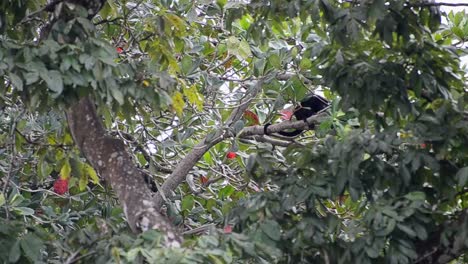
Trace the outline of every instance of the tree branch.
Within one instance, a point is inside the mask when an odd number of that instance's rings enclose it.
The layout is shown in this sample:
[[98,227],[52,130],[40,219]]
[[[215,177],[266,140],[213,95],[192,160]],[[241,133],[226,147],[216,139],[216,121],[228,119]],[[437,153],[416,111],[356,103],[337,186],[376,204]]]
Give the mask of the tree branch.
[[440,2],[423,2],[419,3],[407,3],[406,2],[407,6],[414,7],[422,7],[441,6],[451,6],[455,7],[462,6],[468,6],[468,3],[464,3],[460,2],[456,3]]
[[[288,147],[292,145],[303,146],[303,145],[291,139],[287,140],[282,140],[274,138],[259,136],[253,136],[253,138],[252,139],[258,142],[268,143],[275,146]],[[252,144],[252,142],[250,140],[250,138],[242,137],[240,140],[245,143],[248,144]]]
[[[212,139],[207,136],[202,142],[196,145],[192,151],[185,156],[160,188],[166,197],[172,197],[172,193],[177,187],[180,184],[185,180],[186,176],[193,167],[203,156],[209,149],[225,139],[235,135],[223,128],[221,128],[214,132],[216,138]],[[239,107],[233,110],[226,123],[229,129],[241,118],[244,112],[249,106],[252,100],[254,99],[261,89],[263,80],[259,80],[255,86],[250,88],[239,104]],[[163,204],[163,197],[158,193],[155,199],[157,208],[160,209]]]
[[[317,124],[324,120],[328,115],[324,112],[310,117],[304,122],[303,120],[295,121],[284,121],[278,124],[268,126],[267,130],[267,134],[271,134],[286,130],[286,129],[290,129],[309,130],[311,124]],[[251,136],[256,135],[264,135],[264,125],[253,126],[245,127],[237,136],[242,138]]]
[[[220,129],[214,133],[218,136],[208,141],[207,136],[204,141],[195,146],[193,150],[179,162],[179,164],[161,187],[163,194],[168,197],[172,197],[172,193],[185,179],[188,173],[210,148],[227,138],[232,137],[237,135],[228,132],[224,129]],[[310,124],[318,123],[326,117],[326,113],[324,112],[308,118],[305,123],[303,120],[294,122],[288,121],[273,125],[268,126],[268,133],[274,133],[288,129],[297,129],[306,130],[310,129]],[[249,107],[250,103],[260,91],[262,80],[259,80],[255,87],[241,101],[238,108],[234,109],[228,119],[229,129],[238,120],[241,118],[245,110]],[[264,126],[250,126],[243,129],[237,136],[243,138],[247,138],[258,135],[264,135]],[[156,203],[156,208],[160,209],[163,204],[163,197],[159,194],[155,197]],[[283,142],[274,142],[278,145],[287,145]],[[294,143],[285,142],[289,145]]]

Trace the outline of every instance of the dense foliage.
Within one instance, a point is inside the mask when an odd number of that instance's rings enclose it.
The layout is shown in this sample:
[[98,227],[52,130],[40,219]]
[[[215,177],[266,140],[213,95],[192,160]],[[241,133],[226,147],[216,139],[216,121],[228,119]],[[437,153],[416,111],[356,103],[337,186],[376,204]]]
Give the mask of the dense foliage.
[[[95,262],[148,263],[448,263],[468,262],[468,98],[465,71],[460,62],[468,34],[468,17],[464,12],[444,14],[432,1],[369,0],[363,1],[314,0],[310,1],[201,1],[107,0],[102,8],[97,0],[52,1],[54,6],[44,0],[7,0],[0,3],[0,210],[0,262],[5,263],[49,262],[54,263]],[[125,213],[108,180],[102,178],[73,139],[64,113],[84,96],[93,99],[109,135],[122,140],[148,185],[165,204],[163,212],[184,236],[182,247],[165,247],[164,232],[152,229],[136,235],[128,225]],[[303,99],[310,91],[322,94],[331,101],[331,107],[320,118],[315,128],[294,139],[263,135],[261,124],[280,122],[282,109]],[[88,3],[94,3],[101,9],[95,16]],[[178,173],[186,166],[188,173]]]

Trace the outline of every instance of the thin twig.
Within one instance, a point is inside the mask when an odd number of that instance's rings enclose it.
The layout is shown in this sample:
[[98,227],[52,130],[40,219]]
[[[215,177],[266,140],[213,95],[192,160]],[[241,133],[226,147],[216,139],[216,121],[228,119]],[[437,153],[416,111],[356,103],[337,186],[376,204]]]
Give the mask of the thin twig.
[[181,234],[185,235],[188,235],[200,233],[204,232],[209,229],[215,227],[215,224],[209,224],[202,226],[189,230],[186,231]]
[[31,13],[27,16],[22,19],[19,23],[19,24],[23,24],[31,20],[36,16],[44,11],[48,11],[49,12],[53,11],[54,7],[58,4],[64,1],[65,0],[54,0],[56,1],[52,1],[43,7]]
[[63,263],[66,264],[70,264],[76,261],[75,258],[80,252],[82,249],[82,247],[79,248],[79,249],[72,253],[68,259]]
[[463,3],[459,2],[457,3],[439,2],[425,2],[421,3],[407,3],[406,2],[407,6],[416,7],[422,7],[439,6],[451,6],[455,7],[460,6],[468,6],[468,3]]
[[98,25],[106,23],[110,23],[115,22],[115,21],[124,19],[124,17],[115,17],[117,18],[109,19],[105,19],[98,22],[94,23],[94,25]]
[[13,123],[10,132],[10,137],[11,143],[10,141],[11,155],[9,165],[9,167],[5,181],[2,191],[2,195],[5,199],[5,205],[6,219],[9,219],[9,212],[8,205],[7,192],[10,181],[14,167],[14,163],[16,152],[16,132],[15,134],[17,124],[24,112],[24,110],[23,109],[13,121]]
[[68,147],[73,147],[73,145],[61,144],[45,144],[38,142],[30,140],[30,139],[23,134],[16,128],[15,127],[15,132],[19,134],[28,144],[40,146],[45,147],[50,147],[66,149]]

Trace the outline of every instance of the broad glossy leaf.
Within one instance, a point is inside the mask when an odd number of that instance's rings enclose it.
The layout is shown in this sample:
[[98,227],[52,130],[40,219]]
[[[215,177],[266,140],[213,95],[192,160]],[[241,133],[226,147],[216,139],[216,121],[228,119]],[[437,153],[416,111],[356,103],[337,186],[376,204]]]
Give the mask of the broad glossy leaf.
[[56,97],[60,95],[63,91],[64,86],[62,76],[60,72],[55,70],[50,70],[52,71],[44,72],[40,72],[40,76],[46,83],[48,88],[54,92],[54,97]]

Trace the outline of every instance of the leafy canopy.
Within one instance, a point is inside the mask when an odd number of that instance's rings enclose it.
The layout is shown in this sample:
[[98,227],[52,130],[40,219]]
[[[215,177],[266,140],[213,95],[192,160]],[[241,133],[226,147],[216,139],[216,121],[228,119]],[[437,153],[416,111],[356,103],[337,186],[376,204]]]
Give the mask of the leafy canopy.
[[[109,1],[91,22],[85,9],[71,1],[62,5],[68,19],[51,20],[54,14],[45,11],[34,13],[47,3],[43,0],[15,0],[0,3],[0,123],[0,163],[1,191],[0,260],[6,262],[65,261],[183,263],[396,263],[465,261],[468,244],[467,192],[468,174],[468,127],[465,71],[459,66],[468,32],[468,19],[464,12],[445,15],[446,23],[441,25],[441,13],[433,3],[422,1],[340,1],[326,0],[298,1]],[[160,234],[152,230],[137,236],[131,233],[112,192],[80,154],[70,135],[63,112],[82,96],[93,97],[106,126],[111,134],[124,140],[138,167],[161,185],[197,143],[212,141],[228,129],[232,135],[207,151],[175,191],[176,195],[168,201],[167,216],[185,232],[186,242],[180,250],[160,247]],[[288,147],[236,136],[247,125],[242,120],[231,127],[227,117],[241,105],[239,100],[260,87],[260,91],[248,108],[257,114],[260,123],[275,122],[286,103],[299,101],[311,91],[322,93],[333,102],[326,119]],[[50,188],[59,174],[70,174],[69,194],[57,195]],[[51,31],[44,40],[41,33],[45,28]],[[227,159],[227,152],[235,152],[239,156]]]

